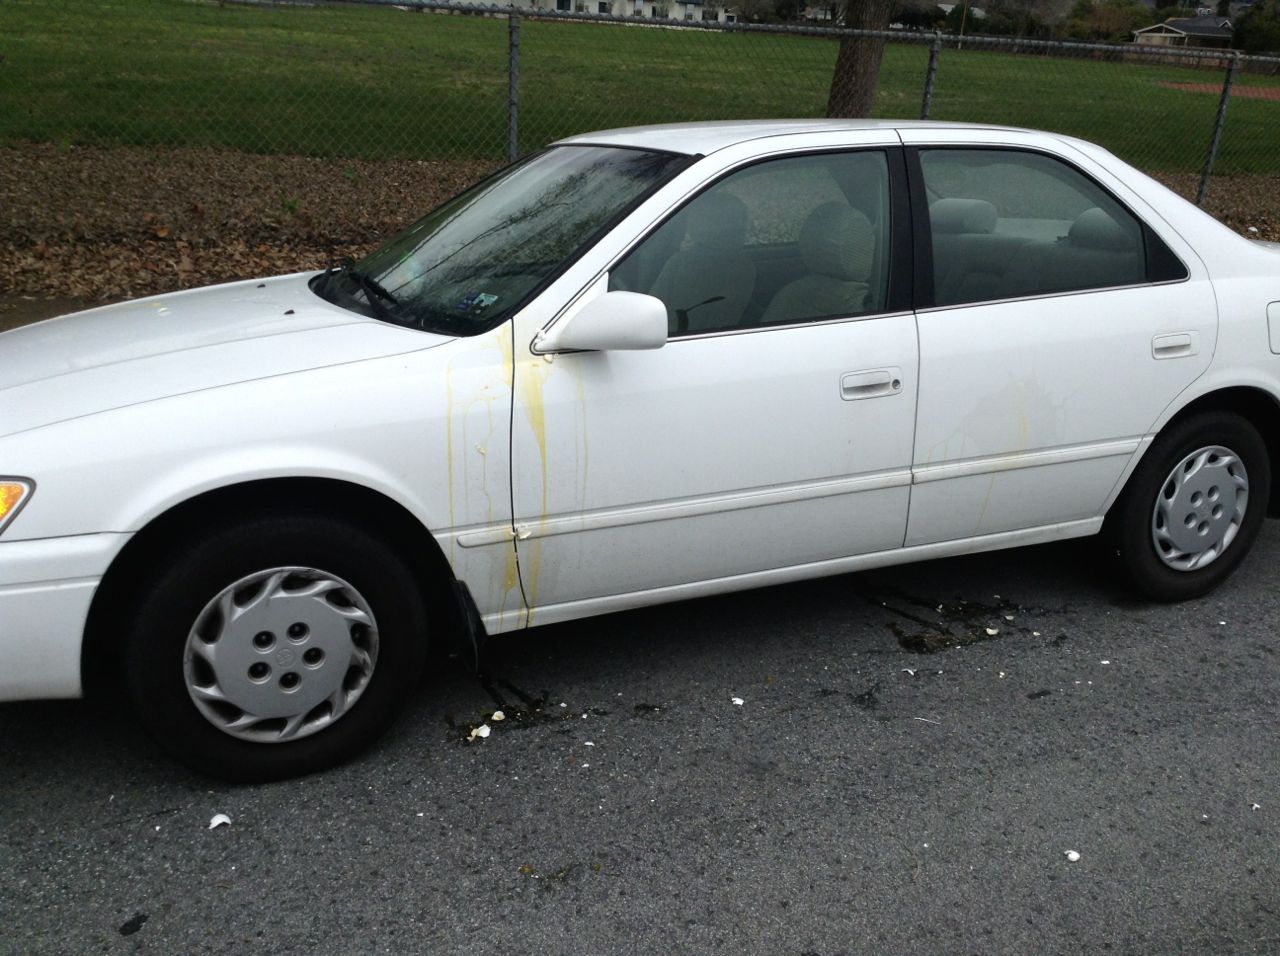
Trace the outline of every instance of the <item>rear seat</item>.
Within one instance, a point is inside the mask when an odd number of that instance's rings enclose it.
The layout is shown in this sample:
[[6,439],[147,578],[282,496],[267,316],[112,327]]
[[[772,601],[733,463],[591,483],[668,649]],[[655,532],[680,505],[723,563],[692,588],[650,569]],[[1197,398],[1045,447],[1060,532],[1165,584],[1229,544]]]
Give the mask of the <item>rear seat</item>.
[[1093,207],[1081,214],[1072,224],[1067,236],[1055,242],[1034,242],[1025,246],[999,285],[996,297],[1005,298],[1077,289],[1101,288],[1145,282],[1145,261],[1142,235],[1124,227],[1099,207]]
[[936,201],[929,207],[932,230],[936,304],[943,305],[984,300],[998,297],[998,290],[1017,252],[1030,242],[1025,238],[994,234],[998,219],[996,207],[991,203],[980,199],[944,198]]

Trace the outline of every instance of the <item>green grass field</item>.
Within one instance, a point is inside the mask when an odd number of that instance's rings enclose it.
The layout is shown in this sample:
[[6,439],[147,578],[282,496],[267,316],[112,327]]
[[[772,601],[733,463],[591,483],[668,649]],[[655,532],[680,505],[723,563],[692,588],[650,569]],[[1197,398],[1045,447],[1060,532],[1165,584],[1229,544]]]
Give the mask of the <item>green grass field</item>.
[[[498,157],[506,150],[506,20],[360,7],[253,7],[173,0],[2,0],[0,15],[0,142],[213,146],[260,152],[376,158]],[[521,148],[526,151],[565,134],[602,127],[690,119],[822,115],[837,45],[822,39],[525,20],[521,40]],[[997,122],[1059,130],[1098,141],[1139,166],[1153,170],[1198,169],[1210,136],[1218,96],[1170,89],[1164,83],[1221,83],[1219,72],[967,51],[943,51],[934,102],[934,118]],[[1218,171],[1280,171],[1280,102],[1236,97],[1231,103]],[[906,43],[886,49],[876,113],[882,116],[918,116],[928,51]],[[1238,85],[1280,87],[1280,79],[1247,75]]]

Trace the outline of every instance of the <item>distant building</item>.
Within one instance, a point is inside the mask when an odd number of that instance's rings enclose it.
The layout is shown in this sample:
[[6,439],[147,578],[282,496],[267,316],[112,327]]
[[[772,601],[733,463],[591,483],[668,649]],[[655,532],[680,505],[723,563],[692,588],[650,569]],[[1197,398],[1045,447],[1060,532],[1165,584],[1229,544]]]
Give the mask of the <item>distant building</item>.
[[1196,16],[1188,18],[1172,18],[1161,23],[1134,31],[1135,42],[1140,45],[1217,48],[1230,48],[1234,30],[1229,18],[1218,16],[1208,9],[1200,9]]
[[736,22],[737,15],[722,4],[708,4],[698,0],[623,0],[511,0],[516,7],[531,9],[641,17],[660,20],[682,20]]
[[[969,4],[968,15],[976,19],[986,19],[986,11],[982,8]],[[944,15],[949,15],[955,7],[963,5],[959,3],[953,3],[945,2],[936,4],[937,8],[942,11]]]

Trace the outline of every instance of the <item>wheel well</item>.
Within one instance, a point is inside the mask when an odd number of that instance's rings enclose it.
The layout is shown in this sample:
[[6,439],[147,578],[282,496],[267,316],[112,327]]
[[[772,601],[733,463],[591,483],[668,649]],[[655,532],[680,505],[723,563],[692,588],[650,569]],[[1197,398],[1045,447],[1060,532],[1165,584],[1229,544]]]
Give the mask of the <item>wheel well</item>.
[[461,632],[461,617],[457,604],[452,570],[436,541],[422,523],[397,502],[366,487],[338,480],[313,478],[287,478],[246,482],[209,491],[187,500],[159,515],[133,536],[108,569],[91,604],[82,651],[82,676],[86,694],[95,695],[119,687],[118,658],[110,649],[125,637],[118,623],[126,619],[130,607],[145,584],[149,570],[167,555],[204,531],[250,513],[299,511],[340,512],[375,530],[401,554],[416,571],[431,609],[444,609],[447,636],[455,637]]
[[1196,399],[1178,412],[1165,426],[1166,428],[1193,415],[1208,411],[1223,411],[1238,414],[1251,422],[1261,435],[1266,445],[1272,468],[1268,517],[1280,517],[1280,402],[1266,392],[1253,387],[1233,387],[1209,393]]

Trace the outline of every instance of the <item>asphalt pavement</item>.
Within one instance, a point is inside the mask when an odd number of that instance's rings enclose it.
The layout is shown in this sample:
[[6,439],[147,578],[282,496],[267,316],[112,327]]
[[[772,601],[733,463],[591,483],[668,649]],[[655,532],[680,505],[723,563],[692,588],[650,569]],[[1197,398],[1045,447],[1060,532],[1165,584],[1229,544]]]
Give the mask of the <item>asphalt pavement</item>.
[[[0,705],[0,950],[15,953],[196,953],[807,954],[1280,953],[1280,765],[1277,750],[1280,523],[1268,521],[1253,555],[1229,583],[1206,599],[1172,607],[1136,602],[1106,576],[1087,543],[1069,543],[870,572],[603,617],[494,640],[484,681],[450,666],[429,678],[393,732],[358,762],[325,774],[270,786],[234,787],[197,777],[166,759],[126,718],[82,701]],[[486,718],[490,736],[466,740]],[[232,822],[210,830],[215,813]]]

